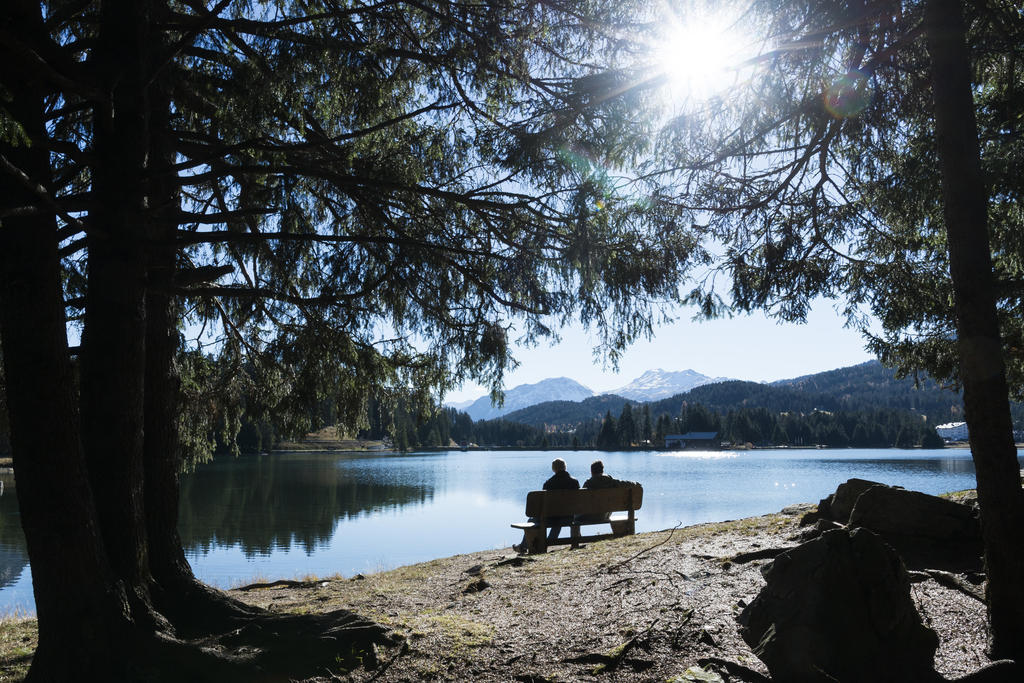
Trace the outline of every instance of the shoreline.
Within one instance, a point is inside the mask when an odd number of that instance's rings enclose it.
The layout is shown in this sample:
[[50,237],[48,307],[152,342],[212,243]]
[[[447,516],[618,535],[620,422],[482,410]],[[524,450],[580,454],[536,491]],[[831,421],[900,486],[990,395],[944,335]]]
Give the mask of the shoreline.
[[[355,670],[338,679],[357,683],[400,683],[410,680],[505,682],[513,680],[526,681],[592,682],[600,662],[616,661],[615,682],[668,681],[694,667],[737,667],[764,675],[768,672],[739,636],[736,616],[765,583],[759,569],[769,560],[742,561],[736,556],[797,545],[801,515],[815,504],[792,505],[777,513],[723,522],[707,523],[587,544],[576,551],[565,545],[543,555],[518,556],[507,548],[474,552],[352,577],[314,577],[232,589],[228,595],[272,612],[310,614],[346,608],[392,629],[405,645],[379,651],[380,668]],[[935,667],[948,678],[968,673],[985,665],[985,606],[930,579],[912,584],[911,592],[921,614],[941,639]],[[0,674],[21,681],[34,647],[35,619],[4,619],[0,621]]]

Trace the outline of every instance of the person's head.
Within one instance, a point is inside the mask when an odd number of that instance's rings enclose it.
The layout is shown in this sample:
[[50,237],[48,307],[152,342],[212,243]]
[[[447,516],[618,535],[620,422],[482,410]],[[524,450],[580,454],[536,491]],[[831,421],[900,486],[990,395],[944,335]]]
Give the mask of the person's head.
[[556,458],[552,463],[552,470],[556,473],[566,471],[567,467],[566,462],[560,458]]
[[590,466],[591,474],[595,476],[600,475],[604,473],[604,463],[600,460],[594,460]]

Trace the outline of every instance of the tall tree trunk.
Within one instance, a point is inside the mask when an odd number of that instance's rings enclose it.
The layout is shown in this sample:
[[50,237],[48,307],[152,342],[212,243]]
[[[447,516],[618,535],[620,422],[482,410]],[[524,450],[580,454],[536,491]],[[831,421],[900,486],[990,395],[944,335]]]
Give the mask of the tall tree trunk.
[[977,476],[977,487],[984,539],[991,657],[1024,660],[1024,494],[1021,489],[997,315],[996,295],[987,226],[988,194],[983,182],[964,20],[960,0],[927,0],[925,18],[931,64],[937,147],[942,177],[944,209],[953,286],[965,414]]
[[[108,564],[98,527],[97,515],[83,457],[72,367],[67,341],[56,226],[52,215],[5,217],[0,224],[0,332],[2,336],[14,465],[18,482],[19,509],[33,575],[33,585],[39,628],[39,642],[28,680],[99,680],[110,677],[119,657],[115,649],[128,627],[125,597]],[[5,105],[30,137],[45,137],[44,83],[31,77],[32,70],[16,52],[0,48],[0,81],[12,97]],[[7,166],[0,174],[0,204],[6,207],[33,206],[39,198],[27,185],[48,185],[50,177],[49,155],[42,147],[0,144]],[[18,35],[44,35],[39,3],[11,0],[0,11],[0,25]]]
[[105,91],[112,94],[112,108],[96,108],[93,125],[94,156],[92,188],[96,209],[90,213],[90,223],[104,235],[90,238],[86,306],[80,356],[82,439],[92,487],[95,495],[101,530],[112,569],[126,583],[135,618],[150,612],[148,592],[149,580],[143,489],[143,417],[145,358],[145,279],[144,224],[147,205],[144,180],[149,149],[148,112],[144,84],[147,78],[151,2],[144,0],[106,0],[101,4],[99,33],[91,67]]
[[176,163],[176,152],[170,132],[171,86],[166,71],[156,76],[150,96],[151,134],[150,166],[153,170],[147,193],[151,200],[148,235],[152,244],[148,251],[148,271],[146,301],[146,359],[144,421],[144,501],[149,562],[155,584],[153,594],[157,608],[182,634],[202,635],[236,628],[259,613],[256,609],[234,600],[197,580],[184,554],[178,528],[181,457],[179,451],[178,408],[180,397],[180,377],[176,359],[180,342],[177,300],[169,293],[176,275],[176,249],[171,245],[176,235],[180,209],[180,192],[175,174],[161,172],[160,167],[168,167]]

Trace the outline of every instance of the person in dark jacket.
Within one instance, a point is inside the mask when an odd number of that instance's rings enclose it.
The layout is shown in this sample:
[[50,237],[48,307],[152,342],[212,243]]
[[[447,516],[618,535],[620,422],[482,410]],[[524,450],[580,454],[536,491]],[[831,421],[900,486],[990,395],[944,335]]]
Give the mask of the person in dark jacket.
[[[620,488],[636,486],[640,486],[639,482],[624,480],[618,480],[604,473],[604,465],[602,460],[595,460],[591,465],[591,477],[584,483],[583,488],[588,489]],[[610,518],[611,512],[586,515],[578,515],[575,521],[584,523],[606,521]]]
[[[543,490],[578,490],[580,486],[579,482],[568,473],[566,462],[560,458],[556,458],[552,463],[551,468],[554,473],[543,485]],[[553,541],[558,538],[563,524],[572,524],[573,516],[547,518],[548,522],[556,525],[551,527],[547,537],[549,542]],[[520,544],[512,546],[515,551],[521,553],[527,552],[525,533],[523,540]],[[535,523],[540,520],[536,518],[531,518],[527,521]]]

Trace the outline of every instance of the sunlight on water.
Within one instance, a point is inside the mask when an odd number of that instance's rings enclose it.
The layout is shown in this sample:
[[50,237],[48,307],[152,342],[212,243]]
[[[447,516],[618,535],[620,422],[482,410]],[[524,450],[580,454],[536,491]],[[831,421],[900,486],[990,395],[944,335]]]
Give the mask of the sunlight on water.
[[676,451],[658,452],[654,454],[661,457],[688,458],[714,460],[718,460],[728,458],[736,458],[740,453],[733,451],[695,451],[680,450]]

